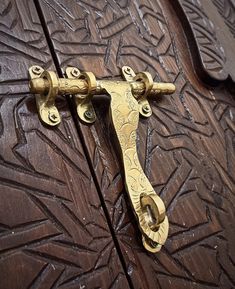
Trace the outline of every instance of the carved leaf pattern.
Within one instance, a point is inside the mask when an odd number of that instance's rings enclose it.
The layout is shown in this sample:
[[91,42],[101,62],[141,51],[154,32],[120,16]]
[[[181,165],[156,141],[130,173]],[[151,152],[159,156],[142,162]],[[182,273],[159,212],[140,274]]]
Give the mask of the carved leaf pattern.
[[217,8],[222,17],[225,19],[225,22],[228,26],[230,30],[233,35],[234,38],[235,36],[235,5],[233,1],[227,0],[213,0],[213,2]]
[[[234,4],[231,4],[230,0],[221,1],[219,0],[212,1],[190,0],[179,0],[172,2],[172,4],[182,19],[182,24],[183,24],[189,40],[189,45],[192,51],[191,53],[194,63],[197,72],[203,81],[213,84],[229,79],[230,81],[234,82],[234,58],[231,52],[235,44],[234,38],[230,34],[225,24],[226,23],[231,31],[234,15]],[[224,19],[220,18],[219,12],[224,17]],[[218,6],[219,14],[216,9],[215,6]]]
[[181,0],[179,1],[192,28],[194,36],[197,41],[198,48],[200,52],[200,57],[202,58],[202,62],[206,69],[213,72],[222,72],[223,70],[225,60],[225,54],[224,49],[219,41],[216,36],[216,33],[214,25],[207,16],[204,11],[201,4],[200,0]]

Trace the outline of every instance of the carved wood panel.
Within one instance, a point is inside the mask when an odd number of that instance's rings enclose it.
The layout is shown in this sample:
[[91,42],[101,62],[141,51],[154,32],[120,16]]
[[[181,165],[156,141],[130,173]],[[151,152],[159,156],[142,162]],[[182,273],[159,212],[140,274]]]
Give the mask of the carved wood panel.
[[1,47],[0,58],[1,71],[0,94],[0,269],[0,289],[73,288],[83,289],[88,288],[129,288],[128,284],[117,253],[87,162],[86,158],[73,121],[66,102],[61,99],[57,102],[62,116],[62,121],[59,127],[51,129],[42,125],[39,121],[34,97],[27,93],[27,73],[28,67],[34,64],[42,65],[47,68],[55,69],[39,19],[33,1],[13,1],[5,0],[0,2],[0,43]]
[[235,4],[233,0],[213,0],[214,5],[216,6],[219,12],[223,18],[226,24],[233,35],[234,38],[235,36],[235,14],[234,16],[235,10]]
[[42,65],[46,68],[51,67],[52,59],[47,46],[44,35],[42,33],[41,25],[37,14],[35,8],[33,1],[15,1],[5,0],[0,2],[0,52],[1,50],[0,59],[0,81],[3,82],[10,81],[10,82],[22,80],[26,80],[28,76],[27,75],[28,68],[31,64],[36,62],[40,65]]
[[[156,191],[165,201],[170,222],[170,234],[166,245],[160,253],[155,255],[149,254],[142,248],[140,235],[133,217],[123,185],[120,165],[114,147],[112,132],[108,124],[108,101],[93,100],[98,117],[96,124],[89,127],[79,123],[79,130],[83,136],[83,141],[86,146],[98,185],[103,197],[126,264],[126,270],[135,288],[233,288],[235,284],[235,272],[234,229],[232,225],[234,220],[234,166],[235,162],[234,145],[234,100],[231,94],[222,86],[218,88],[205,87],[196,77],[191,62],[187,44],[180,20],[176,15],[175,8],[169,1],[127,0],[119,1],[57,0],[50,1],[44,0],[40,3],[56,56],[62,69],[68,65],[76,66],[87,71],[93,71],[97,77],[119,77],[121,65],[130,65],[136,71],[147,70],[154,75],[155,80],[175,82],[177,90],[173,96],[165,97],[151,103],[153,110],[153,116],[147,120],[142,119],[139,128],[138,147],[142,165]],[[205,23],[204,14],[200,15]],[[210,49],[218,49],[212,45]]]
[[189,46],[192,50],[191,54],[193,58],[195,67],[197,71],[203,80],[213,84],[230,79],[231,79],[234,86],[235,78],[235,68],[234,55],[233,51],[235,46],[235,41],[233,33],[235,14],[235,7],[230,0],[217,0],[213,1],[201,0],[177,0],[172,3],[182,20],[189,42]]

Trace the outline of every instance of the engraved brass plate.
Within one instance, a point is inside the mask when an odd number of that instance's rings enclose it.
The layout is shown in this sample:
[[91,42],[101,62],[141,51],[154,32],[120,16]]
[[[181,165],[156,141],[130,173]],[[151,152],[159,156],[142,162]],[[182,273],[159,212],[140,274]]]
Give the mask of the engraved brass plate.
[[96,120],[95,112],[91,100],[94,95],[101,94],[107,94],[111,97],[110,108],[110,116],[113,127],[116,134],[122,157],[125,177],[125,185],[140,229],[142,234],[143,245],[149,251],[154,253],[159,251],[166,240],[168,235],[169,225],[164,203],[161,199],[155,192],[144,172],[140,164],[137,152],[136,142],[136,138],[139,119],[139,114],[145,117],[151,116],[152,112],[147,97],[154,96],[161,94],[172,94],[175,90],[175,86],[170,83],[155,83],[148,72],[142,72],[135,74],[133,70],[126,66],[122,68],[122,73],[125,81],[101,80],[96,80],[94,74],[90,72],[81,73],[77,68],[70,67],[66,69],[66,74],[69,79],[60,79],[55,77],[52,72],[45,71],[41,68],[41,74],[36,77],[31,74],[32,68],[30,68],[30,77],[31,75],[30,88],[31,92],[37,94],[38,109],[41,121],[49,125],[53,125],[50,118],[50,111],[54,109],[54,101],[56,94],[70,94],[75,95],[75,102],[77,106],[77,112],[79,117],[83,122],[92,123]]

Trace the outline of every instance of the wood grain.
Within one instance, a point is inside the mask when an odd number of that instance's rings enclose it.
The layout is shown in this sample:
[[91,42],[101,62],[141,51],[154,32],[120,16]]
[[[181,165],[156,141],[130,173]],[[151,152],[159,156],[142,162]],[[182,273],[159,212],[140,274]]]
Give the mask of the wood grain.
[[234,230],[232,225],[234,218],[234,168],[235,157],[233,145],[234,139],[234,100],[225,87],[211,88],[204,86],[196,77],[191,63],[189,50],[181,23],[169,1],[151,1],[145,0],[123,1],[52,1],[42,0],[40,4],[61,69],[68,65],[76,66],[87,71],[93,71],[97,77],[119,77],[121,65],[130,65],[135,71],[148,70],[157,80],[174,82],[178,90],[173,96],[165,97],[151,103],[153,110],[153,116],[147,120],[142,119],[139,126],[138,146],[140,159],[145,171],[156,191],[165,201],[170,222],[170,235],[165,247],[159,254],[153,255],[147,253],[142,247],[140,235],[135,222],[123,184],[122,171],[114,146],[112,132],[108,124],[108,111],[109,103],[105,101],[93,100],[98,117],[96,123],[89,127],[79,123],[79,129],[90,157],[90,163],[93,168],[97,183],[102,194],[126,264],[126,270],[130,277],[134,288],[231,288],[235,287],[234,272],[235,253],[234,248]]
[[214,5],[217,7],[219,13],[220,13],[224,20],[226,24],[230,30],[233,35],[234,38],[235,36],[235,5],[233,1],[231,0],[213,0]]
[[39,121],[34,96],[27,94],[27,68],[33,64],[39,64],[46,68],[56,69],[52,64],[52,59],[33,1],[11,1],[5,0],[0,3],[1,12],[0,23],[0,37],[1,47],[0,58],[1,64],[0,105],[0,254],[0,289],[73,288],[106,288],[129,287],[116,250],[87,162],[86,158],[73,121],[65,100],[59,99],[57,104],[62,117],[62,121],[59,127],[51,129],[42,125]]
[[228,79],[235,83],[234,57],[233,50],[235,46],[235,42],[232,29],[235,15],[235,8],[229,1],[215,1],[199,0],[195,1],[191,0],[178,0],[171,3],[181,19],[189,41],[188,42],[191,49],[191,54],[194,61],[194,65],[201,79],[215,85],[222,81],[228,80]]
[[0,57],[0,82],[10,81],[10,82],[27,79],[28,67],[36,62],[40,65],[42,65],[46,68],[51,67],[52,61],[45,38],[42,32],[41,26],[33,1],[25,1],[27,0],[17,1],[3,0],[0,4],[0,48],[1,52]]

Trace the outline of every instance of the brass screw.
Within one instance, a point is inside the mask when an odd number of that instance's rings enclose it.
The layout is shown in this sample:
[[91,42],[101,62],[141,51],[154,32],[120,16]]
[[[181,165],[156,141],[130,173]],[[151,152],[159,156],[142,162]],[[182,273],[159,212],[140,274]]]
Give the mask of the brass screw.
[[87,110],[84,112],[84,116],[87,120],[91,120],[94,116],[93,112],[91,110]]
[[77,68],[73,68],[71,72],[72,76],[76,77],[79,76],[80,73],[78,69]]
[[130,67],[126,67],[124,70],[125,73],[129,75],[131,75],[131,71]]
[[55,113],[51,113],[49,112],[48,118],[50,118],[48,119],[54,123],[56,123],[58,121],[58,117]]
[[40,66],[35,66],[34,68],[33,66],[32,72],[37,75],[40,75],[42,72],[42,70]]
[[142,111],[143,109],[143,112],[147,114],[148,113],[151,111],[150,107],[147,103],[144,107],[143,105]]

